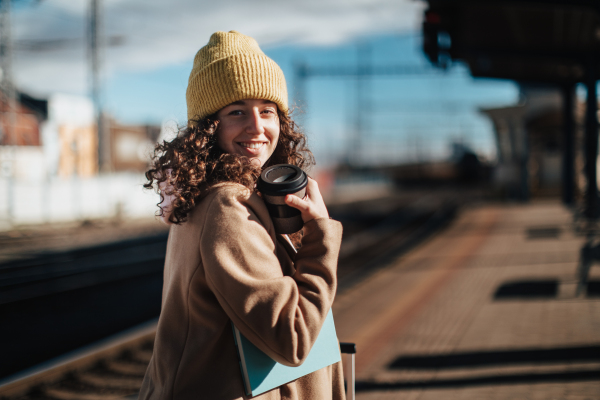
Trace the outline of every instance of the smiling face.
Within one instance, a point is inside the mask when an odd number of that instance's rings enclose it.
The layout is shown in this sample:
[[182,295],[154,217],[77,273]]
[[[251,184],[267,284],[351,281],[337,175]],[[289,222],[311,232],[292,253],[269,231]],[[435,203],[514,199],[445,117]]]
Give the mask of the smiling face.
[[258,161],[262,167],[274,152],[279,138],[280,127],[277,104],[267,100],[246,99],[234,102],[217,112],[218,123],[217,142],[220,148],[227,153],[234,154],[239,154]]

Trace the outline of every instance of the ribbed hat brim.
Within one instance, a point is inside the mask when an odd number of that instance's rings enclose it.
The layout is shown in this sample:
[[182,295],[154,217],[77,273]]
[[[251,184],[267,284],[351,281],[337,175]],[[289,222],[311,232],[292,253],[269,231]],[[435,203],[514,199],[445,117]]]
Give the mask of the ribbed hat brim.
[[235,101],[246,99],[263,99],[272,101],[277,104],[280,110],[288,112],[287,91],[285,78],[281,69],[275,62],[263,54],[236,54],[229,57],[217,60],[209,64],[204,68],[193,71],[189,79],[186,95],[188,110],[188,120],[200,119],[215,113],[222,108]]

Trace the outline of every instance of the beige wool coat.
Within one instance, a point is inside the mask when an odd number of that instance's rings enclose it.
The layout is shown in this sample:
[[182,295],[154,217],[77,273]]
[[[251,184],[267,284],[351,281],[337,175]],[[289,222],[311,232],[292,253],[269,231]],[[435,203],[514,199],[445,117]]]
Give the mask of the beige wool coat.
[[[333,302],[337,284],[336,271],[342,232],[341,223],[330,219],[315,219],[305,224],[302,245],[297,255],[281,235],[276,234],[264,202],[258,195],[239,185],[223,184],[214,188],[189,215],[189,221],[171,227],[167,246],[161,314],[159,319],[153,354],[139,396],[140,400],[246,399],[231,326],[231,320],[242,334],[273,359],[283,364],[293,366],[301,364],[310,350]],[[339,362],[257,397],[262,400],[283,399],[315,400],[344,399],[342,369]]]

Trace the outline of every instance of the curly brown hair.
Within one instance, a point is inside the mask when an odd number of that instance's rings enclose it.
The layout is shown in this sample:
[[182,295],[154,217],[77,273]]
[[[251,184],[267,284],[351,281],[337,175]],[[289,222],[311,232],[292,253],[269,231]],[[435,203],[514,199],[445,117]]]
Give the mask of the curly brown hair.
[[[246,156],[226,153],[217,145],[218,125],[218,117],[214,114],[201,119],[190,121],[187,126],[180,128],[177,137],[171,141],[164,141],[156,145],[149,169],[145,174],[148,181],[144,186],[147,190],[153,188],[159,192],[160,198],[158,216],[163,216],[165,212],[161,205],[164,200],[163,194],[173,195],[171,214],[168,219],[170,223],[179,224],[185,222],[189,213],[215,184],[226,182],[235,182],[253,190],[262,168],[250,162]],[[299,131],[298,126],[287,113],[278,110],[280,129],[278,142],[275,150],[263,167],[286,163],[305,169],[314,164],[314,158],[311,151],[307,148],[305,135]],[[169,187],[164,192],[159,189],[163,181]]]

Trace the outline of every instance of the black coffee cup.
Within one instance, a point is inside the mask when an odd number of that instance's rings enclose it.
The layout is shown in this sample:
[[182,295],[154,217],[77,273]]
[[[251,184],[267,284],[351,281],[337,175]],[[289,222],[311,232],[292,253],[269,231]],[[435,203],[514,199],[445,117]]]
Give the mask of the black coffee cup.
[[302,228],[303,224],[301,213],[298,209],[288,206],[285,202],[285,196],[291,194],[304,199],[308,182],[308,178],[305,172],[298,167],[290,164],[278,164],[265,169],[261,174],[257,184],[257,188],[261,193],[273,222],[275,227],[276,232],[283,234],[293,233],[298,231]]

